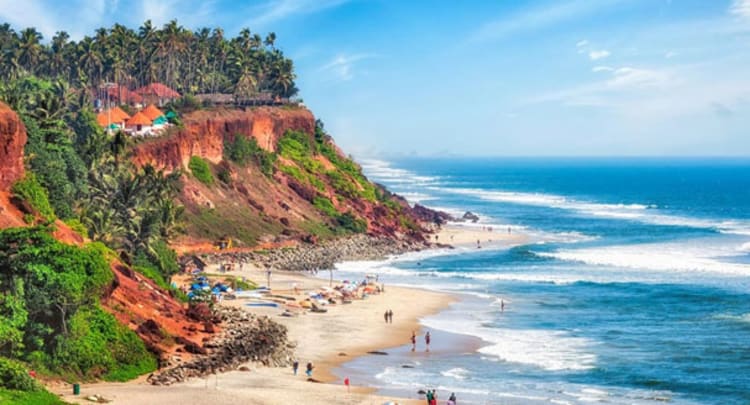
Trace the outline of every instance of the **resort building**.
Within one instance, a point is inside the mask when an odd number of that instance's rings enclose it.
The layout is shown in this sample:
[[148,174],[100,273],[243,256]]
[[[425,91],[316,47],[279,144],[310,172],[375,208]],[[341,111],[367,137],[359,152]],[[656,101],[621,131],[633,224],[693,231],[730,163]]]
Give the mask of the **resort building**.
[[127,132],[133,135],[149,135],[153,127],[152,122],[143,112],[138,112],[130,118],[126,123],[126,132]]
[[161,83],[150,83],[152,84],[134,90],[134,92],[142,97],[142,103],[154,104],[162,106],[171,101],[181,97],[179,93],[165,85]]

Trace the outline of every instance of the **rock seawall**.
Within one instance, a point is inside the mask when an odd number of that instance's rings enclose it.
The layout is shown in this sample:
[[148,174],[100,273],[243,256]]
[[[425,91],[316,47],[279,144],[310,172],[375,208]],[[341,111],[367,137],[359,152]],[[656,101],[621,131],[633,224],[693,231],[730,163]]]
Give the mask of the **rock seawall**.
[[366,235],[358,235],[350,237],[333,240],[313,245],[307,244],[292,248],[278,249],[267,251],[216,254],[204,256],[204,260],[210,263],[226,263],[232,261],[240,261],[252,263],[258,266],[295,271],[303,271],[315,269],[332,269],[337,262],[357,260],[382,260],[389,256],[436,247],[442,247],[442,245],[432,245],[426,242],[411,240],[402,240],[386,237],[378,237]]
[[287,328],[265,316],[257,316],[238,308],[219,307],[215,312],[215,316],[219,317],[222,321],[223,332],[219,336],[212,339],[204,344],[205,354],[198,353],[189,361],[148,377],[148,381],[154,385],[169,385],[189,379],[237,369],[243,363],[254,362],[267,366],[281,367],[289,365],[292,357],[292,346],[287,339]]

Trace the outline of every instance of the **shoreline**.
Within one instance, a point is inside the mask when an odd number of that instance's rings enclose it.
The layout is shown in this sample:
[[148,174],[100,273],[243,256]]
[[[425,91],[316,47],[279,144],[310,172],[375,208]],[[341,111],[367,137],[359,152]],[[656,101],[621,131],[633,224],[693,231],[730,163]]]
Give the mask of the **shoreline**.
[[[422,342],[422,319],[446,310],[459,299],[459,295],[419,288],[387,286],[385,292],[347,305],[328,306],[328,313],[311,313],[307,312],[295,317],[282,317],[280,308],[247,307],[243,300],[224,300],[223,305],[248,309],[253,315],[266,315],[287,328],[289,342],[295,342],[294,353],[300,364],[298,376],[293,376],[291,368],[266,367],[255,363],[248,363],[236,370],[200,378],[194,378],[168,386],[155,386],[147,383],[144,378],[124,383],[99,383],[82,385],[82,396],[62,395],[63,400],[75,403],[90,403],[84,397],[96,394],[120,404],[180,403],[185,404],[199,404],[209,402],[217,404],[232,404],[245,401],[261,404],[303,403],[314,404],[349,403],[356,404],[393,402],[400,404],[422,404],[423,400],[378,394],[378,387],[367,386],[355,378],[351,382],[351,392],[347,392],[342,382],[343,377],[336,374],[344,364],[363,358],[373,351],[396,351],[408,344],[412,331],[418,331],[418,344]],[[295,286],[302,291],[328,286],[329,280],[294,271],[273,270],[271,285],[274,294],[295,295]],[[491,246],[511,247],[524,242],[522,233],[513,238],[503,238],[501,234],[477,230],[472,227],[448,224],[438,234],[440,239],[453,237],[456,247],[466,247],[470,241],[479,235],[495,239]],[[245,277],[266,284],[265,265],[244,265],[242,271],[230,271],[227,276]],[[481,347],[481,341],[465,335],[461,345],[450,350],[474,351]],[[313,376],[319,383],[308,382],[304,374],[305,363],[312,361],[315,366]],[[387,308],[394,311],[394,324],[385,324],[383,314]],[[364,252],[372,259],[385,259],[368,252]],[[433,249],[446,246],[433,244]],[[53,392],[62,393],[60,387]]]

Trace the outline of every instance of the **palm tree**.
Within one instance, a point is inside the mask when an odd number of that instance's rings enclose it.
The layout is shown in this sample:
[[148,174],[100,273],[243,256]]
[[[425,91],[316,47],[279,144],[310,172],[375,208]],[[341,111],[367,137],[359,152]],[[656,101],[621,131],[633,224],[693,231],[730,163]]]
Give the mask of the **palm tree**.
[[19,51],[18,58],[19,63],[24,69],[33,74],[37,69],[43,54],[43,46],[40,44],[43,37],[35,28],[28,28],[21,31],[20,40],[18,46]]

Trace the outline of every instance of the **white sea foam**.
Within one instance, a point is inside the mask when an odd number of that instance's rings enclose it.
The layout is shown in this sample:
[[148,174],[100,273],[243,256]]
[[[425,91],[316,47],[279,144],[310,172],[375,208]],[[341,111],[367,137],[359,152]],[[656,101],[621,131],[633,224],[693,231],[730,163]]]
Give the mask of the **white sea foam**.
[[746,221],[732,220],[725,220],[721,221],[667,214],[661,211],[656,205],[634,203],[630,204],[616,204],[600,203],[583,201],[552,194],[499,191],[493,191],[469,188],[456,188],[431,186],[430,189],[475,197],[487,201],[491,201],[556,208],[570,210],[597,217],[629,220],[658,225],[681,226],[710,229],[729,234],[750,235],[750,223]]
[[398,168],[391,167],[389,162],[373,159],[362,159],[361,164],[363,170],[368,177],[378,182],[384,182],[400,184],[404,183],[416,185],[423,185],[434,184],[441,178],[433,176],[421,176],[407,170]]
[[553,252],[540,252],[535,254],[540,256],[595,265],[606,266],[628,269],[687,272],[694,274],[704,273],[737,276],[750,276],[750,265],[742,263],[720,260],[729,257],[736,256],[737,252],[723,247],[708,245],[701,245],[699,241],[678,243],[663,243],[609,246],[577,249],[563,249]]
[[576,370],[585,370],[593,368],[596,363],[596,356],[588,351],[595,343],[587,338],[574,337],[563,331],[543,330],[527,330],[495,328],[482,326],[483,322],[481,314],[474,314],[470,319],[459,319],[447,316],[439,316],[427,318],[423,320],[424,325],[430,328],[456,332],[477,337],[489,344],[478,351],[493,360],[511,362],[540,368],[549,371]]
[[750,242],[749,242],[742,244],[738,249],[739,251],[744,252],[750,252]]
[[469,371],[463,368],[457,367],[458,368],[453,368],[448,370],[442,371],[441,370],[441,375],[459,380],[465,380],[470,373],[469,372]]

